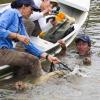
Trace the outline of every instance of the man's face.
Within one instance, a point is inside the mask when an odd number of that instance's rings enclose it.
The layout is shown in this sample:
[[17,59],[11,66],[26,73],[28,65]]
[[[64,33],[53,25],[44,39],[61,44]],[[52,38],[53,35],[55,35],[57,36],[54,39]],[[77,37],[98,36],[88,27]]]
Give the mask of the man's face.
[[29,17],[33,12],[33,10],[31,6],[25,7],[27,6],[23,6],[22,9],[22,14],[24,18],[29,18]]
[[52,9],[52,4],[51,6],[50,0],[43,0],[41,4],[41,7],[40,7],[42,11],[48,9],[52,10],[50,9]]
[[80,42],[79,40],[76,44],[76,49],[79,54],[79,55],[84,56],[86,56],[90,51],[90,45],[89,47],[88,43],[85,42],[80,40]]

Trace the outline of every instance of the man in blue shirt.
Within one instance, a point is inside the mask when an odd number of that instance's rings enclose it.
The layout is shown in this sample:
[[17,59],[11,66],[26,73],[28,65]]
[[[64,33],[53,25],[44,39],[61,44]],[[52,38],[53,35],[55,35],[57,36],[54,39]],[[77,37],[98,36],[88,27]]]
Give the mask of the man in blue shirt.
[[[26,19],[32,14],[34,9],[38,9],[37,8],[32,0],[16,0],[11,3],[11,8],[4,11],[0,14],[0,66],[5,65],[9,65],[21,70],[25,70],[21,74],[21,76],[19,72],[19,74],[21,78],[22,74],[26,74],[30,73],[34,76],[32,77],[35,78],[41,75],[41,67],[38,58],[42,58],[47,59],[51,62],[55,63],[59,63],[60,61],[59,59],[51,55],[46,54],[48,53],[43,52],[40,50],[33,44],[28,35],[26,32],[22,19],[22,17],[26,18]],[[16,51],[13,47],[13,41],[20,41],[27,51],[27,53],[23,52]]]

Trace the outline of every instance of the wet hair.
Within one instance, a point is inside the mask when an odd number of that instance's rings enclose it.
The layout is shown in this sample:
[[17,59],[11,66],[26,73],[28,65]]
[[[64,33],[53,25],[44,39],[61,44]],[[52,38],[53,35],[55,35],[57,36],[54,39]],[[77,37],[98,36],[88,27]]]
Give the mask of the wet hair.
[[12,0],[11,7],[12,8],[13,8],[17,9],[22,7],[23,5],[27,7],[31,5],[29,4],[24,4],[19,2],[13,1]]

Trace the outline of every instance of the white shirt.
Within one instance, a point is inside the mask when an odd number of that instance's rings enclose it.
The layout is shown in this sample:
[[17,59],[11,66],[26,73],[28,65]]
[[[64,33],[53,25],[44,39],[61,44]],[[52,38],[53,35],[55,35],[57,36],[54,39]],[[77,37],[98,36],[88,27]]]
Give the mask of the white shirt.
[[30,17],[31,21],[33,21],[38,20],[41,30],[44,32],[48,31],[51,27],[52,29],[52,24],[50,22],[46,23],[46,19],[42,12],[33,12],[33,15],[32,13]]
[[[30,19],[33,21],[38,20],[40,27],[43,32],[45,32],[51,28],[52,26],[52,24],[50,22],[46,23],[46,19],[42,12],[33,12],[33,14],[31,14]],[[40,8],[42,1],[43,0],[33,0],[35,4],[38,8]]]

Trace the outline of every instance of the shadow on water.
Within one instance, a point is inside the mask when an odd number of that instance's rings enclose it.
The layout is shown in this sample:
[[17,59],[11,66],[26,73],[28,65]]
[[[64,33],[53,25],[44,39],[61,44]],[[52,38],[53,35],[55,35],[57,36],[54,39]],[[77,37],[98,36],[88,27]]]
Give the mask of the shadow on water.
[[91,5],[90,14],[88,24],[86,28],[85,28],[85,24],[84,25],[82,29],[83,31],[85,29],[85,32],[87,35],[88,33],[92,40],[92,49],[91,47],[92,52],[93,52],[91,56],[92,62],[90,66],[84,66],[81,59],[77,59],[77,55],[74,51],[72,47],[69,47],[67,51],[66,50],[66,55],[65,55],[62,57],[60,57],[61,60],[67,64],[70,68],[74,68],[77,64],[80,67],[84,74],[88,76],[89,77],[83,77],[79,75],[71,75],[68,73],[61,76],[52,77],[48,80],[40,84],[34,84],[31,89],[29,89],[24,92],[19,93],[14,90],[2,89],[0,89],[0,100],[100,100],[100,62],[100,21],[100,13],[99,15],[100,9],[100,4],[99,0],[92,0]]

